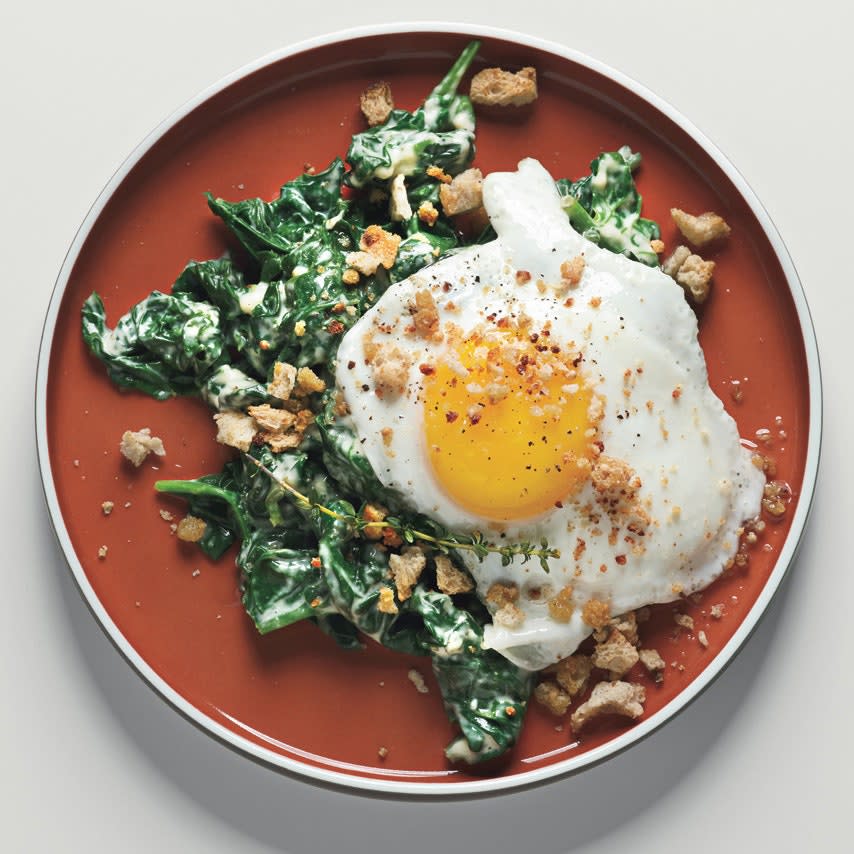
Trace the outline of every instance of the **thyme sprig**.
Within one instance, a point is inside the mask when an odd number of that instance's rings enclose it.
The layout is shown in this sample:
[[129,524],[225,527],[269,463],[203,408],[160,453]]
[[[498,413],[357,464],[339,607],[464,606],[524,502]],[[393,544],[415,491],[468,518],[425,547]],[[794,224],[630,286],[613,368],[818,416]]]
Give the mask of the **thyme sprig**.
[[247,459],[290,494],[299,508],[307,512],[317,512],[345,524],[359,535],[368,529],[389,528],[399,535],[401,539],[410,544],[419,541],[427,543],[444,553],[453,550],[471,551],[481,562],[489,553],[500,554],[503,566],[510,565],[517,556],[524,564],[535,557],[546,574],[550,571],[548,560],[560,558],[560,551],[549,547],[548,541],[544,538],[538,543],[522,541],[499,545],[486,541],[481,533],[460,534],[444,531],[437,535],[416,528],[397,517],[389,516],[379,521],[370,521],[355,514],[343,513],[312,500],[285,480],[278,477],[261,462],[248,454],[243,454]]

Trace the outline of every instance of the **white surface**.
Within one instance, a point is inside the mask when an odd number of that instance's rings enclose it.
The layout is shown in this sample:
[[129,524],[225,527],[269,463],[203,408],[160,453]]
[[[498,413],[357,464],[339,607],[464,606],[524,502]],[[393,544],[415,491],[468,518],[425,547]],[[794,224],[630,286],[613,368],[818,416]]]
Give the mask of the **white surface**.
[[[655,2],[563,5],[529,2],[502,14],[492,2],[350,5],[332,0],[314,9],[280,2],[194,2],[137,4],[126,19],[108,3],[28,4],[5,14],[0,36],[4,112],[2,229],[7,293],[16,293],[16,314],[0,340],[9,388],[3,435],[5,586],[0,613],[0,665],[5,694],[0,710],[0,810],[4,848],[17,851],[283,851],[296,852],[477,851],[588,852],[631,846],[633,851],[845,850],[847,769],[854,747],[849,716],[854,689],[844,664],[853,646],[833,618],[832,602],[850,606],[854,593],[847,542],[854,463],[844,438],[851,397],[846,343],[851,306],[845,229],[854,188],[848,154],[854,123],[847,95],[854,73],[848,38],[854,14],[824,0],[788,12],[788,4],[719,2],[714,8]],[[722,148],[756,190],[787,243],[810,300],[822,355],[826,396],[823,466],[813,518],[794,572],[745,651],[697,703],[639,747],[579,777],[495,799],[442,803],[389,802],[319,789],[252,764],[194,729],[151,692],[114,651],[81,602],[48,528],[35,461],[31,402],[38,336],[52,285],[74,232],[106,180],[139,140],[174,108],[225,73],[285,43],[346,26],[408,17],[464,20],[503,26],[563,42],[635,77],[681,110]],[[815,685],[824,686],[822,704],[809,700]]]

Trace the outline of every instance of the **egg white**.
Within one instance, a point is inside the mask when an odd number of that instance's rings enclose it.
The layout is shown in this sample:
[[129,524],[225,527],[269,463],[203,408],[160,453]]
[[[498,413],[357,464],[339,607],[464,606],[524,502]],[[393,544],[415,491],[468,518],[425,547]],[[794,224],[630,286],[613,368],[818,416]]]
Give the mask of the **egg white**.
[[[591,596],[609,603],[612,615],[653,603],[669,602],[710,585],[736,551],[741,524],[759,513],[764,478],[740,443],[736,425],[710,387],[695,318],[678,285],[662,272],[600,248],[574,231],[561,207],[553,179],[537,160],[525,159],[515,172],[490,174],[484,181],[484,204],[498,238],[489,244],[463,249],[389,288],[375,306],[346,334],[338,353],[337,383],[351,409],[350,423],[379,480],[414,508],[456,531],[478,530],[497,542],[497,526],[452,502],[432,473],[424,437],[423,380],[417,366],[427,358],[442,358],[441,347],[403,331],[415,292],[429,287],[434,294],[442,325],[447,321],[471,331],[491,313],[525,313],[536,325],[552,322],[552,340],[582,348],[589,379],[606,404],[598,434],[607,455],[628,462],[642,482],[640,493],[654,521],[645,535],[643,554],[628,552],[622,540],[609,542],[607,523],[595,526],[581,509],[597,500],[590,482],[560,507],[532,519],[512,520],[501,527],[506,541],[545,539],[562,553],[545,572],[536,561],[504,567],[498,554],[481,561],[461,551],[482,597],[495,581],[516,583],[523,592],[517,604],[526,614],[520,627],[487,626],[485,642],[522,667],[537,670],[572,653],[592,629],[581,619],[581,607]],[[382,323],[395,328],[383,336],[414,356],[405,393],[380,399],[373,392],[373,374],[363,355],[364,342]],[[561,263],[580,254],[587,263],[570,308],[552,289],[537,290],[535,281],[559,282]],[[568,624],[551,619],[542,591],[558,590],[570,583],[576,608]],[[530,272],[532,285],[518,286],[516,271]],[[585,541],[584,553],[574,558],[579,537]],[[632,372],[630,395],[625,394],[627,369]]]

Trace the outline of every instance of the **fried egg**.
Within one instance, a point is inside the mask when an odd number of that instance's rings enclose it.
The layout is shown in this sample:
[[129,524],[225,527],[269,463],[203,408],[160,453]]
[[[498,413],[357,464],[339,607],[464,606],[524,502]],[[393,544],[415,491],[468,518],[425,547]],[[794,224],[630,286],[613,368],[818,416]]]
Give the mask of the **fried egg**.
[[677,283],[660,271],[597,247],[570,227],[551,176],[538,161],[526,159],[512,172],[491,174],[483,181],[484,204],[498,239],[458,251],[391,287],[345,336],[339,351],[336,382],[349,407],[348,422],[380,481],[415,511],[429,515],[454,532],[478,531],[494,545],[545,541],[561,555],[548,561],[548,572],[535,560],[503,565],[500,553],[483,558],[459,551],[494,619],[485,631],[485,643],[522,667],[538,670],[568,655],[606,618],[649,604],[668,602],[704,588],[722,573],[735,554],[742,524],[759,513],[764,477],[741,444],[737,427],[709,386],[696,320]]

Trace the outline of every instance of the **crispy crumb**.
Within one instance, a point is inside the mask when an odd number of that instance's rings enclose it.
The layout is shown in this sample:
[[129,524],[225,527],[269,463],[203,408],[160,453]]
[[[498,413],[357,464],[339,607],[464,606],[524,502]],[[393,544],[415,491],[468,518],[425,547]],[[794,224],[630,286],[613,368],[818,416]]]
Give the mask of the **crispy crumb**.
[[392,554],[389,558],[389,569],[395,584],[399,600],[404,601],[410,597],[413,589],[426,565],[426,559],[422,550],[416,546],[409,546],[400,554]]
[[677,625],[690,631],[694,630],[694,623],[693,618],[688,615],[682,613],[676,612],[673,616],[674,621]]
[[548,600],[547,605],[550,617],[556,622],[563,623],[568,623],[572,615],[575,607],[572,599],[573,589],[571,585],[566,585],[553,597]]
[[524,67],[516,73],[493,67],[481,70],[471,79],[470,96],[472,103],[491,106],[520,106],[533,102],[537,97],[536,70],[532,67]]
[[289,400],[296,381],[297,369],[292,365],[278,361],[274,363],[273,372],[273,378],[267,388],[268,392],[271,396],[285,401]]
[[444,555],[436,555],[434,559],[436,570],[436,578],[439,591],[448,595],[470,592],[474,587],[473,581],[468,574],[455,567],[449,558]]
[[495,582],[488,588],[486,596],[486,602],[499,608],[509,603],[515,603],[519,597],[519,590],[516,584],[506,584],[499,582]]
[[638,618],[635,611],[630,611],[623,614],[613,617],[606,626],[595,630],[593,634],[594,640],[598,643],[605,642],[609,637],[611,630],[616,629],[625,637],[628,642],[635,646],[638,646]]
[[534,688],[534,697],[536,701],[545,707],[548,711],[557,716],[563,716],[567,711],[572,700],[570,694],[565,691],[557,684],[551,681],[542,681]]
[[378,758],[385,759],[388,755],[388,749],[384,746],[380,746],[378,749]]
[[495,625],[510,629],[518,628],[525,622],[525,612],[510,601],[499,608],[495,613],[493,617],[493,621]]
[[454,177],[450,183],[443,184],[439,189],[439,199],[445,214],[449,216],[454,216],[478,209],[483,205],[482,188],[483,177],[481,170],[476,168],[466,170]]
[[312,393],[319,393],[325,391],[326,387],[326,383],[322,378],[318,377],[312,369],[308,367],[300,367],[297,372],[296,379],[296,392],[301,395],[306,395]]
[[449,175],[440,167],[435,165],[431,165],[426,168],[425,172],[429,176],[444,184],[452,184],[453,178]]
[[397,614],[399,610],[394,600],[394,593],[392,589],[388,587],[382,587],[379,592],[377,608],[380,612],[388,614]]
[[213,416],[217,426],[216,442],[236,448],[244,452],[248,451],[258,431],[255,421],[250,415],[237,411],[231,410],[218,413]]
[[724,613],[724,607],[723,603],[718,603],[711,606],[710,611],[710,616],[714,619],[719,620],[723,617]]
[[385,123],[394,108],[394,103],[390,83],[381,81],[370,85],[360,94],[360,108],[369,126],[373,127]]
[[557,682],[571,697],[575,697],[582,693],[587,684],[593,667],[593,663],[590,656],[576,653],[561,660],[547,668],[545,672],[553,675]]
[[[364,507],[362,513],[362,518],[369,523],[376,523],[383,522],[388,514],[387,508],[375,504],[367,503]],[[383,538],[383,529],[378,525],[373,525],[363,529],[363,534],[366,539],[377,541]]]
[[570,289],[577,287],[583,277],[583,273],[586,265],[585,259],[580,255],[578,255],[562,263],[560,269],[562,287]]
[[145,427],[137,431],[125,431],[122,436],[120,444],[120,453],[136,467],[140,466],[147,457],[152,453],[158,456],[165,456],[166,452],[162,440],[158,437],[151,435],[150,428]]
[[436,341],[443,338],[439,328],[439,318],[438,309],[431,291],[425,287],[415,291],[414,300],[409,309],[412,314],[415,334],[423,339]]
[[728,237],[732,230],[722,217],[713,212],[705,212],[696,217],[677,208],[672,208],[670,212],[672,219],[683,236],[694,246],[701,247],[713,241]]
[[283,432],[294,425],[297,418],[296,414],[288,410],[273,408],[268,403],[255,406],[248,406],[247,412],[255,421],[258,427],[263,430],[275,433]]
[[633,667],[639,659],[639,654],[637,650],[625,637],[619,630],[612,629],[606,641],[596,645],[592,658],[593,666],[608,671],[611,679],[619,679]]
[[650,247],[653,252],[657,254],[663,253],[665,249],[665,243],[659,239],[654,239],[650,241]]
[[174,519],[174,515],[169,511],[165,509],[160,509],[159,512],[160,517],[165,521],[170,522]]
[[393,428],[385,427],[380,431],[383,443],[386,448],[390,447],[393,439],[394,432]]
[[699,256],[691,253],[686,246],[678,246],[670,256],[662,264],[662,271],[674,278],[681,285],[692,302],[699,305],[706,301],[710,292],[715,263],[711,261],[706,261]]
[[207,526],[204,520],[200,518],[190,515],[186,515],[177,525],[176,532],[179,539],[186,542],[199,542],[204,535]]
[[98,550],[98,558],[102,560],[106,558],[108,551],[108,546],[104,545],[101,545]]
[[360,240],[360,249],[379,258],[381,264],[387,270],[392,267],[396,258],[401,237],[386,231],[377,225],[370,225],[365,230]]
[[697,639],[700,645],[705,648],[709,647],[709,642],[706,633],[702,630],[700,630],[697,635]]
[[102,512],[104,516],[109,516],[112,512],[114,508],[114,502],[109,500],[108,500],[101,503]]
[[666,664],[656,649],[639,649],[639,660],[644,667],[653,677],[656,682],[663,681]]
[[[359,266],[361,262],[361,255],[366,259],[370,260],[374,257],[367,254],[369,253],[358,252],[356,253],[351,253],[346,256],[346,260],[348,264],[353,265],[342,273],[342,282],[346,285],[353,286],[359,284],[360,278],[360,271]],[[378,261],[373,266],[373,271],[375,271]],[[370,273],[365,274],[370,276]]]
[[430,200],[425,200],[419,205],[417,213],[419,220],[429,226],[433,226],[439,217],[439,212]]
[[377,347],[372,359],[371,364],[376,394],[381,397],[389,395],[396,396],[403,393],[412,363],[412,357],[409,352],[394,345],[387,344]]
[[571,717],[571,724],[574,732],[578,733],[592,720],[604,714],[616,714],[635,719],[643,714],[643,704],[646,698],[644,689],[641,685],[621,681],[611,682],[602,681],[594,687],[589,699],[577,708]]
[[424,694],[429,693],[429,689],[421,673],[416,669],[413,668],[408,671],[407,675],[409,679],[415,687],[418,692]]
[[608,603],[591,597],[582,608],[582,618],[585,623],[595,628],[600,628],[607,624],[610,618],[610,607]]

